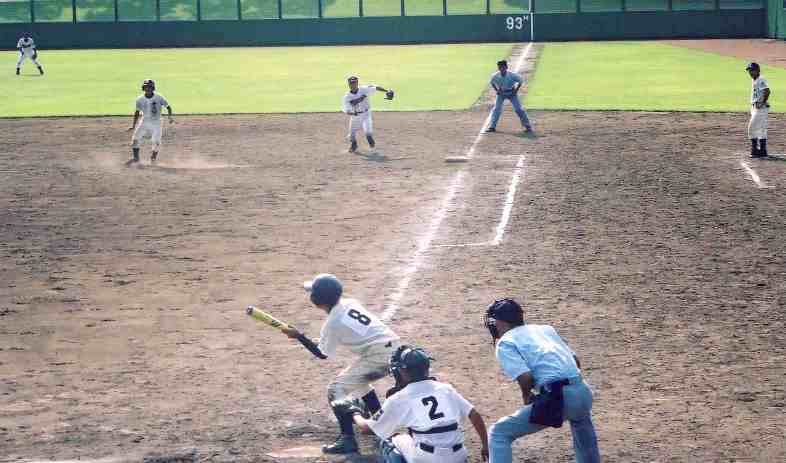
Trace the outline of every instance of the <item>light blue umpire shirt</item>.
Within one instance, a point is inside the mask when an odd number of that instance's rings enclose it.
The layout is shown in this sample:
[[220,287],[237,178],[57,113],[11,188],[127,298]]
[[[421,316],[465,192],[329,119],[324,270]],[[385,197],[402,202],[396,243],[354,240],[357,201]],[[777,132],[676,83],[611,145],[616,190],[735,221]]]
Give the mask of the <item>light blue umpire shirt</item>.
[[506,72],[505,76],[502,76],[500,72],[498,71],[493,74],[491,80],[491,84],[497,87],[500,91],[509,93],[513,91],[514,86],[518,83],[523,83],[521,76],[517,74],[510,71]]
[[558,380],[574,378],[580,376],[580,372],[576,364],[573,352],[556,332],[552,326],[546,325],[531,325],[527,324],[512,329],[506,332],[498,342],[496,348],[496,356],[505,374],[514,380],[523,374],[529,372],[533,376],[536,388]]

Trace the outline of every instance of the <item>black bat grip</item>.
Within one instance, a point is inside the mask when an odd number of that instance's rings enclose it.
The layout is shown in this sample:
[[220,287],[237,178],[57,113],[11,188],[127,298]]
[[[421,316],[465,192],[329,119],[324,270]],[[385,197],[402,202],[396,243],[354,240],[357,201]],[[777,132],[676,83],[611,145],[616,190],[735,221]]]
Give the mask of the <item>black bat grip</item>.
[[322,353],[317,345],[310,339],[302,333],[298,335],[297,340],[310,352],[315,356],[320,359],[327,359],[327,356]]

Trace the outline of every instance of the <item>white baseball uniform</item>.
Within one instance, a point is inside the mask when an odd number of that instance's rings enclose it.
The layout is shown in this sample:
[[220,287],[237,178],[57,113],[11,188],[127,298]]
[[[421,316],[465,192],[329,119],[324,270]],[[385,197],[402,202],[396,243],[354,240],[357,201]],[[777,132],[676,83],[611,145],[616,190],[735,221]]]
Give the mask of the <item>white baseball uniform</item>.
[[766,80],[761,75],[752,82],[751,105],[751,117],[748,126],[748,139],[767,139],[768,117],[770,107],[768,102],[764,107],[756,108],[755,103],[763,96],[764,90],[769,88]]
[[[366,86],[359,86],[357,93],[347,92],[343,98],[343,112],[352,115],[350,119],[348,139],[352,140],[356,140],[356,132],[362,128],[366,135],[373,135],[373,123],[369,99],[372,94],[376,91],[376,85],[368,85]],[[361,100],[353,105],[351,101],[361,98]]]
[[33,57],[36,53],[36,47],[34,41],[31,37],[23,37],[19,39],[17,45],[17,49],[21,49],[16,68],[20,68],[24,60],[28,59],[33,62],[36,66],[40,66],[36,59]]
[[152,97],[147,98],[144,94],[137,98],[136,103],[136,110],[142,114],[142,118],[135,129],[132,138],[132,147],[138,149],[141,139],[147,135],[152,137],[153,151],[156,152],[160,149],[162,132],[161,121],[161,111],[170,105],[162,95],[154,93]]
[[356,300],[342,298],[331,310],[321,330],[318,348],[328,357],[336,356],[338,346],[348,347],[351,352],[359,355],[358,359],[340,373],[328,387],[328,398],[331,402],[344,399],[356,392],[361,392],[360,397],[373,390],[372,383],[388,375],[389,359],[400,343],[399,337],[376,316],[365,308]]
[[397,434],[391,439],[408,463],[466,463],[468,452],[464,445],[464,434],[461,427],[462,422],[467,418],[474,407],[450,385],[433,380],[424,380],[411,383],[387,399],[377,417],[369,422],[370,427],[379,438],[387,439],[400,429],[405,427],[410,431],[406,434]]

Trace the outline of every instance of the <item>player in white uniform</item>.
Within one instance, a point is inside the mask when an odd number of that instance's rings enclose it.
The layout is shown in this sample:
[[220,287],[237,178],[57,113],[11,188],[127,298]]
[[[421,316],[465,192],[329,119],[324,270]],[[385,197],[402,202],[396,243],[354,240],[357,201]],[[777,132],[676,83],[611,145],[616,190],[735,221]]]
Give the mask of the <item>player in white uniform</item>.
[[376,91],[380,91],[388,93],[389,99],[392,99],[392,92],[382,87],[374,85],[365,85],[360,87],[358,83],[358,77],[352,76],[348,78],[348,84],[350,89],[343,97],[342,111],[350,117],[349,132],[348,136],[350,143],[349,152],[353,153],[357,151],[358,146],[356,134],[362,128],[370,148],[374,149],[375,143],[373,136],[373,122],[372,118],[369,98]]
[[[145,135],[150,135],[152,139],[152,147],[151,162],[155,162],[157,158],[161,143],[161,136],[162,132],[161,121],[161,109],[165,107],[168,112],[169,123],[174,123],[173,118],[172,109],[168,102],[162,95],[154,93],[155,89],[155,81],[148,79],[143,82],[142,87],[144,94],[136,99],[134,117],[132,127],[128,130],[133,130],[132,143],[133,158],[126,163],[130,165],[139,162],[140,141]],[[142,120],[138,121],[141,113]]]
[[[338,347],[343,346],[360,357],[340,372],[336,378],[329,384],[327,392],[328,400],[338,421],[341,431],[340,435],[334,444],[323,446],[323,452],[330,454],[343,454],[356,452],[358,447],[354,432],[352,416],[334,404],[354,398],[360,397],[366,409],[371,413],[376,413],[380,408],[380,403],[372,384],[389,374],[388,363],[390,356],[400,344],[399,337],[376,316],[361,305],[357,300],[342,298],[343,286],[335,276],[328,274],[319,274],[313,280],[304,284],[306,290],[311,292],[310,300],[318,308],[327,312],[328,316],[321,329],[318,348],[328,359],[336,356]],[[293,328],[283,332],[291,338],[297,338],[299,331]]]
[[[461,425],[465,418],[469,419],[481,440],[481,456],[485,461],[488,457],[488,443],[486,426],[481,416],[467,400],[450,385],[429,377],[430,357],[423,349],[404,345],[395,351],[390,361],[390,369],[396,380],[396,384],[378,415],[371,419],[364,418],[359,414],[360,410],[350,408],[354,421],[363,432],[371,431],[382,439],[380,450],[385,463],[466,463],[468,454]],[[407,434],[393,434],[399,429],[408,429]]]
[[768,118],[769,110],[770,106],[768,101],[770,94],[770,90],[767,82],[760,74],[760,66],[754,62],[750,62],[746,69],[753,80],[752,84],[751,105],[751,117],[748,126],[748,136],[751,141],[751,157],[764,157],[768,156],[767,149],[767,140]]
[[30,33],[24,33],[17,43],[17,48],[20,54],[16,67],[16,75],[20,75],[21,65],[25,59],[30,59],[38,68],[40,75],[45,74],[42,67],[37,60],[38,55],[34,41]]

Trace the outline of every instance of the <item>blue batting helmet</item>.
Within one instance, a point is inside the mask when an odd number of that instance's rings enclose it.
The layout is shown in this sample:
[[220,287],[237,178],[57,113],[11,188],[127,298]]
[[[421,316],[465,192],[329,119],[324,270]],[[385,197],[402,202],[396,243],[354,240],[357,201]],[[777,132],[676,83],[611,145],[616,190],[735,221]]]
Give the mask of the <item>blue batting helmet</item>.
[[306,289],[311,291],[310,300],[316,305],[323,305],[331,307],[338,303],[343,292],[343,287],[340,281],[334,275],[328,274],[319,274],[310,282],[306,283]]

